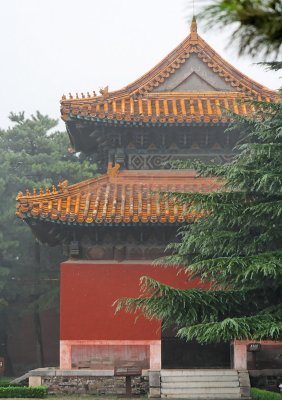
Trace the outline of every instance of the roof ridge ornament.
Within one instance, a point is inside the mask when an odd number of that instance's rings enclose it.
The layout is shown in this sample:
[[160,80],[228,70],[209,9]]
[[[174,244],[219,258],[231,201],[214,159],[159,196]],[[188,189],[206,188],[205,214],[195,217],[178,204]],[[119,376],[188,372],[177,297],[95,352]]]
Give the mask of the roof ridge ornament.
[[60,184],[57,185],[59,189],[60,192],[67,194],[68,192],[69,181],[68,180],[64,180],[58,183]]
[[120,168],[120,164],[119,163],[115,163],[113,166],[112,162],[109,162],[108,164],[107,175],[111,178],[115,178],[117,175]]
[[197,28],[197,23],[195,15],[193,15],[193,16],[190,28],[190,32],[191,38],[192,40],[196,40],[198,39]]

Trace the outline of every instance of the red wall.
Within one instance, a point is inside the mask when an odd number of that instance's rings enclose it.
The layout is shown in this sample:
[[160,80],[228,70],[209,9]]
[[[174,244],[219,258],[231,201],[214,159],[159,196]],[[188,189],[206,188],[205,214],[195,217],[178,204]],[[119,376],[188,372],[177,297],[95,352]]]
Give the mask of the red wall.
[[140,293],[139,283],[141,277],[145,275],[157,279],[166,284],[177,287],[192,287],[199,286],[194,282],[187,282],[183,274],[177,275],[176,268],[167,268],[155,267],[149,264],[119,263],[98,263],[86,261],[76,262],[69,261],[61,264],[61,340],[151,340],[160,339],[161,332],[159,321],[148,321],[143,317],[139,317],[136,322],[136,316],[122,311],[115,314],[115,310],[112,305],[115,300],[124,297],[137,297]]

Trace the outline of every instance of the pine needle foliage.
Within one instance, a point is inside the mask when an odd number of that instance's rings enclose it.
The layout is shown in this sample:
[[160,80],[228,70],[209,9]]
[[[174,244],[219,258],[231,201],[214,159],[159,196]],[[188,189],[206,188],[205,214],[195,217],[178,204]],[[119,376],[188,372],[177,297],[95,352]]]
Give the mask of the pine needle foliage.
[[234,116],[234,121],[228,130],[240,130],[242,136],[237,148],[237,155],[232,162],[224,165],[207,165],[200,162],[179,162],[177,168],[194,168],[200,176],[213,177],[222,183],[220,190],[212,193],[169,193],[177,202],[189,204],[189,211],[199,215],[193,224],[187,225],[179,231],[179,241],[168,246],[172,254],[157,262],[161,265],[172,265],[184,270],[188,279],[199,279],[205,286],[210,285],[208,289],[175,289],[149,278],[143,278],[141,296],[137,299],[121,299],[116,304],[117,310],[124,308],[130,312],[141,312],[150,319],[155,318],[162,320],[164,325],[177,325],[178,335],[189,340],[195,339],[201,343],[228,341],[235,339],[282,339],[282,150],[282,103],[255,102],[256,112],[252,119]]
[[272,54],[277,56],[281,52],[282,34],[282,4],[280,0],[218,0],[204,8],[200,15],[206,22],[207,29],[213,29],[215,25],[219,28],[223,28],[230,25],[234,27],[231,37],[232,44],[237,41],[239,45],[239,55],[245,54],[254,56],[263,54],[268,57]]

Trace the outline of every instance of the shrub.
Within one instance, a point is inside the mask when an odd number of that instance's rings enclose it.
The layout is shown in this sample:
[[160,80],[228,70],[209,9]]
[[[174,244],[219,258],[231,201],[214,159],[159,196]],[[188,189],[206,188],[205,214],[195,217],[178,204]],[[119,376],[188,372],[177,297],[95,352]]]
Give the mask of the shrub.
[[20,387],[24,385],[22,383],[12,384],[11,381],[12,377],[11,379],[3,379],[1,380],[0,378],[0,387],[4,387],[11,386]]
[[46,396],[47,394],[48,389],[46,386],[30,387],[5,386],[4,387],[0,387],[0,398],[42,398]]
[[251,388],[251,395],[252,399],[257,400],[281,400],[281,397],[279,393],[263,390],[255,388]]

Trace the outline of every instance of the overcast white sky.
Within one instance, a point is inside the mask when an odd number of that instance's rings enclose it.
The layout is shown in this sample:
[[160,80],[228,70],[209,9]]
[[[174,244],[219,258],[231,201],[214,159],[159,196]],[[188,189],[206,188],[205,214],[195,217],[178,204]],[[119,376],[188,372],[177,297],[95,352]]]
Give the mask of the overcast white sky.
[[[10,111],[18,112],[24,110],[28,116],[37,110],[54,118],[59,118],[59,101],[62,94],[92,91],[108,85],[110,90],[121,88],[135,79],[152,67],[185,38],[188,33],[192,14],[192,0],[24,0],[1,0],[0,35],[1,40],[0,53],[1,64],[0,85],[1,92],[0,127],[5,129],[10,123],[7,117]],[[260,61],[245,57],[238,59],[236,47],[226,47],[230,38],[228,31],[204,31],[201,23],[198,23],[198,32],[208,43],[226,59],[248,76],[270,88],[275,89],[282,85],[278,73],[267,72],[252,63]],[[202,0],[195,0],[196,13]],[[65,126],[60,123],[60,130]]]

